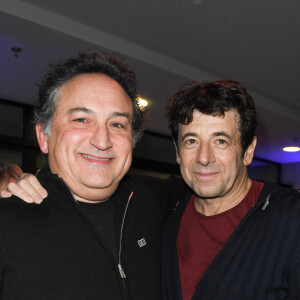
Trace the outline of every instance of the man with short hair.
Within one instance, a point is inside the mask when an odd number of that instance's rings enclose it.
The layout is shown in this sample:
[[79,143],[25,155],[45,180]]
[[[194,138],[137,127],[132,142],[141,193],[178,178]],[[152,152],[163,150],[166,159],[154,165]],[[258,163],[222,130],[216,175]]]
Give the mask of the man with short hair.
[[291,189],[285,189],[275,185],[251,180],[247,175],[247,166],[252,162],[256,141],[255,131],[256,125],[256,117],[254,101],[244,88],[234,81],[223,80],[221,81],[200,83],[196,81],[187,82],[169,102],[167,111],[169,124],[176,149],[177,157],[183,178],[192,190],[180,202],[167,221],[164,228],[162,250],[164,299],[174,300],[178,299],[229,300],[300,299],[300,201],[299,194]]
[[141,134],[143,115],[136,102],[136,80],[133,71],[121,60],[114,55],[88,51],[52,66],[39,87],[39,105],[35,111],[36,131],[38,141],[41,151],[48,155],[49,166],[41,170],[37,176],[48,193],[48,197],[39,205],[27,204],[16,197],[0,200],[0,291],[1,299],[20,299],[24,300],[41,299],[106,299],[114,300],[127,299],[161,299],[161,230],[164,219],[186,187],[176,181],[175,186],[172,179],[166,181],[125,175],[131,164],[133,146]]

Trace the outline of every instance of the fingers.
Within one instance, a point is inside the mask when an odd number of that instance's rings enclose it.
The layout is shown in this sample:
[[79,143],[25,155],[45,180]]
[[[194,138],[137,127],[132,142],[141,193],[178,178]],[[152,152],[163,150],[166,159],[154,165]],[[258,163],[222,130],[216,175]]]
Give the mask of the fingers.
[[47,191],[41,186],[39,182],[35,176],[31,174],[23,173],[18,180],[14,181],[16,182],[9,183],[7,190],[7,191],[16,196],[29,203],[35,203],[39,204],[44,200],[42,199],[48,196]]
[[0,198],[7,198],[12,196],[12,194],[6,190],[2,190],[0,193]]

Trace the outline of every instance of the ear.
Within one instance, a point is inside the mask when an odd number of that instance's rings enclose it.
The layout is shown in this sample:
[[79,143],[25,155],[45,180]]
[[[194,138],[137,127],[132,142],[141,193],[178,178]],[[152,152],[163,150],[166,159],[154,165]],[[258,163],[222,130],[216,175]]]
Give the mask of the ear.
[[173,140],[174,148],[175,146],[176,156],[176,160],[179,165],[180,163],[180,157],[179,150],[175,141],[176,140]]
[[252,141],[251,143],[246,150],[244,156],[243,161],[245,166],[246,166],[250,165],[253,159],[255,147],[256,147],[257,140],[256,136],[255,136]]
[[42,124],[36,124],[36,134],[39,146],[42,152],[46,154],[48,153],[48,136],[44,133]]

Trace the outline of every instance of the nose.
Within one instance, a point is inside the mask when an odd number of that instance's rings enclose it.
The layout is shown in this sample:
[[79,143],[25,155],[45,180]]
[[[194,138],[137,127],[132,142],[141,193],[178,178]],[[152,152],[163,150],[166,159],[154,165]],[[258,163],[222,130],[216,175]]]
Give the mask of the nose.
[[108,129],[105,125],[98,125],[93,131],[90,139],[90,143],[96,148],[99,150],[104,151],[112,147],[113,145],[111,139],[110,133]]
[[198,148],[198,152],[196,156],[196,162],[200,163],[201,165],[206,166],[215,161],[215,159],[213,151],[211,148],[211,147],[208,142],[203,142]]

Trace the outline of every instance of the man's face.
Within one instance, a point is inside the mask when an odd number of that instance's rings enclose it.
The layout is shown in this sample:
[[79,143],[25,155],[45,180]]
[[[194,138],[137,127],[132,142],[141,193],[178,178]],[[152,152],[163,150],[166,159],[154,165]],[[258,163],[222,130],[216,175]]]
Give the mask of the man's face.
[[256,141],[255,139],[242,158],[242,149],[240,140],[239,123],[239,115],[233,110],[226,112],[224,117],[221,117],[203,114],[196,110],[193,112],[193,121],[187,125],[179,125],[177,157],[177,161],[180,165],[182,176],[186,182],[196,194],[199,197],[204,199],[226,197],[236,193],[239,188],[241,183],[247,178],[246,166],[251,163]]
[[130,167],[132,159],[132,126],[133,110],[130,98],[119,84],[109,77],[97,74],[84,74],[74,78],[61,88],[57,107],[51,125],[51,133],[49,137],[44,134],[41,126],[37,125],[37,134],[41,150],[48,154],[49,164],[52,172],[60,175],[73,193],[77,200],[86,201],[94,201],[105,200],[113,194],[121,180]]

